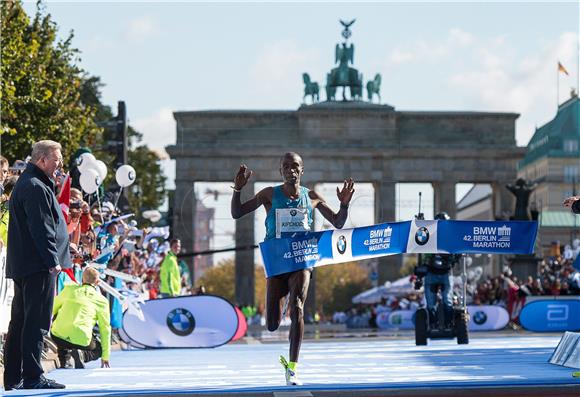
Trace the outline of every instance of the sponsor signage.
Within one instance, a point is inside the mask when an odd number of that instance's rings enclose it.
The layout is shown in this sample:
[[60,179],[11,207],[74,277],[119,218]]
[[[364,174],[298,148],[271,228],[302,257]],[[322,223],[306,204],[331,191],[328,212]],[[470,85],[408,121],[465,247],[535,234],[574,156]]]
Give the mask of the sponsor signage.
[[432,221],[414,220],[404,222],[384,223],[360,228],[299,233],[290,238],[280,238],[267,240],[260,244],[267,277],[307,268],[403,253],[487,253],[510,254],[532,254],[537,230],[537,222],[533,221]]
[[201,295],[159,299],[146,301],[141,307],[144,317],[143,321],[136,315],[129,311],[125,311],[123,318],[123,334],[136,345],[151,348],[186,348],[215,347],[229,342],[235,335],[238,329],[238,315],[233,305],[223,298],[210,295]]
[[468,329],[471,331],[482,331],[497,330],[505,328],[509,321],[509,315],[506,309],[500,306],[486,305],[479,306],[467,306],[468,312],[470,315],[470,320],[468,324]]
[[539,300],[526,304],[523,308],[520,314],[520,322],[523,327],[528,330],[538,332],[547,332],[576,331],[580,331],[580,300],[566,299],[549,299],[545,300]]

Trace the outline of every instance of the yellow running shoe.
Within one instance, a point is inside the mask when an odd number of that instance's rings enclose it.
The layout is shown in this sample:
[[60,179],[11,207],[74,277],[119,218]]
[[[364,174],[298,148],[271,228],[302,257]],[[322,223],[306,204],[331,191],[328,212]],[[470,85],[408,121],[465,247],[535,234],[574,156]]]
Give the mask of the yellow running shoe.
[[284,367],[285,373],[285,377],[287,386],[299,386],[303,383],[299,381],[297,375],[296,371],[291,369],[289,364],[286,359],[282,356],[281,355],[279,360],[283,367]]

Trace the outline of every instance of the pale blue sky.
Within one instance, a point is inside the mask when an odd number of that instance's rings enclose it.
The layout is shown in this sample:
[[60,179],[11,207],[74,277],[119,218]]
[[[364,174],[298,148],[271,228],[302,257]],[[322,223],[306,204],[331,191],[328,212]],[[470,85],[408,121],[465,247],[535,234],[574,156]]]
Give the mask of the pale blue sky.
[[[305,3],[289,3],[101,2],[70,2],[48,1],[46,7],[60,27],[63,36],[74,29],[73,45],[81,50],[81,66],[104,81],[103,101],[115,108],[118,100],[126,100],[130,123],[143,133],[150,147],[160,149],[175,142],[173,111],[216,109],[297,109],[301,104],[303,89],[301,74],[306,72],[323,86],[326,73],[333,67],[335,44],[342,41],[339,19],[356,18],[351,39],[355,46],[355,65],[368,81],[378,72],[382,74],[382,100],[400,110],[467,110],[513,112],[522,114],[516,124],[518,145],[526,145],[537,126],[549,121],[556,112],[556,82],[560,81],[560,102],[569,97],[570,87],[578,87],[579,2],[554,3],[550,2],[480,3],[467,2]],[[570,77],[556,73],[558,59],[569,70]],[[166,174],[173,180],[173,165],[165,161]],[[26,10],[34,10],[34,3],[27,1]]]
[[[577,2],[559,3],[415,3],[267,3],[67,2],[49,1],[46,6],[64,33],[75,31],[74,45],[81,50],[81,66],[104,81],[103,100],[114,107],[120,98],[126,101],[131,122],[143,132],[151,146],[161,147],[174,142],[174,127],[171,112],[177,110],[223,109],[296,109],[301,103],[303,86],[300,74],[305,71],[321,84],[326,73],[333,65],[335,43],[342,41],[338,19],[357,18],[351,39],[355,46],[355,65],[368,81],[379,71],[383,78],[381,90],[383,101],[401,110],[478,110],[522,113],[517,125],[518,144],[525,145],[533,133],[533,128],[553,118],[556,104],[556,64],[560,59],[572,76],[560,75],[560,100],[568,98],[570,86],[578,86],[578,38],[580,13]],[[33,4],[27,2],[27,10],[33,10]]]

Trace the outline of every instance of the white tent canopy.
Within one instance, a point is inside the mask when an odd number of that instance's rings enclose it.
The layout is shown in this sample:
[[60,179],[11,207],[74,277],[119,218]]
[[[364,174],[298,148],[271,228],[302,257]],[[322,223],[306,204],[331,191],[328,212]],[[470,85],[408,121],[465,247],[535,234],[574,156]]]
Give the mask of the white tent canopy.
[[387,298],[391,296],[403,296],[413,292],[415,293],[414,286],[410,281],[409,275],[392,282],[388,281],[383,285],[362,292],[352,298],[352,303],[359,304],[357,303],[372,304],[380,302],[382,298]]

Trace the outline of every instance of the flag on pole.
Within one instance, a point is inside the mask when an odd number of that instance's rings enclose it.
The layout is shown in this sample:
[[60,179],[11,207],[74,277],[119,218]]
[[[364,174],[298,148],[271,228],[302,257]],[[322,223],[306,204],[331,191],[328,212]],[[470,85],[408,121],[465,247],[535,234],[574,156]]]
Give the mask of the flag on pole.
[[71,180],[70,175],[66,175],[61,191],[58,197],[58,202],[60,206],[64,216],[66,222],[68,223],[68,214],[69,212],[70,198]]
[[559,62],[558,63],[558,71],[563,73],[569,76],[569,74],[566,68]]

